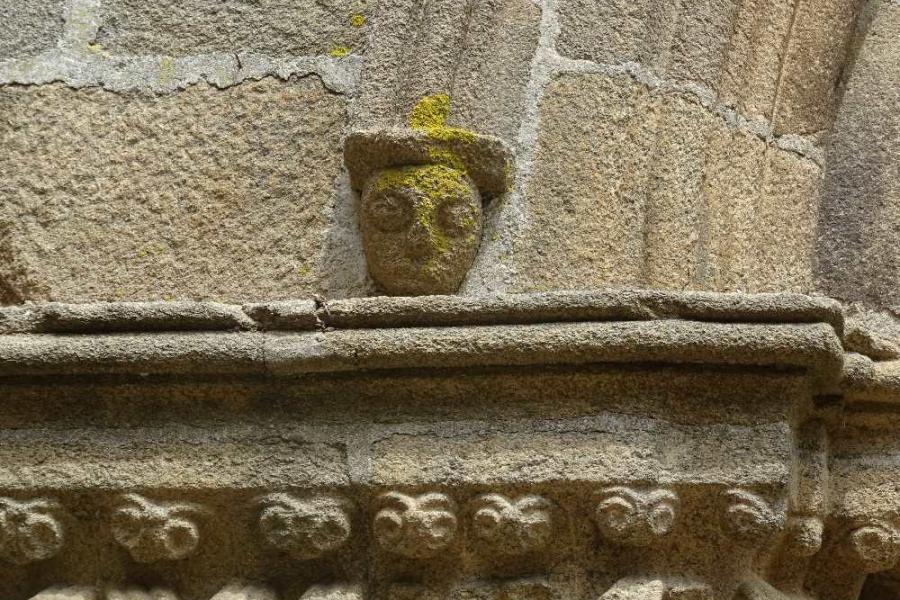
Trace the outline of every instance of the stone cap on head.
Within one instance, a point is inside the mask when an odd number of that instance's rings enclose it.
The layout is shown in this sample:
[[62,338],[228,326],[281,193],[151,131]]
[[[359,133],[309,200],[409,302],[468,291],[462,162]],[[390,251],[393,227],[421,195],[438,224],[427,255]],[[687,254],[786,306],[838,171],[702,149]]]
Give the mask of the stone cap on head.
[[344,147],[345,162],[350,174],[352,187],[356,190],[361,190],[372,175],[384,169],[421,165],[440,164],[459,169],[470,177],[484,198],[489,199],[504,193],[511,187],[513,158],[512,153],[501,139],[460,129],[445,128],[435,131],[412,129],[385,129],[356,131],[347,136]]

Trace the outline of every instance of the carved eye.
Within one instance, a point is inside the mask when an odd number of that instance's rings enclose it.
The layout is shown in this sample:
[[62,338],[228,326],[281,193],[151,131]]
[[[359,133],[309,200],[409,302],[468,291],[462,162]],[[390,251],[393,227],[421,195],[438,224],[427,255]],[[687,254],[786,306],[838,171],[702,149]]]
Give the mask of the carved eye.
[[408,228],[413,218],[413,208],[415,200],[413,193],[409,190],[401,188],[395,188],[386,190],[373,196],[367,204],[366,211],[371,221],[376,228],[384,232],[397,232]]
[[458,237],[472,231],[473,227],[476,222],[477,217],[473,206],[467,198],[458,198],[450,201],[440,206],[438,210],[438,221],[441,229],[450,235]]

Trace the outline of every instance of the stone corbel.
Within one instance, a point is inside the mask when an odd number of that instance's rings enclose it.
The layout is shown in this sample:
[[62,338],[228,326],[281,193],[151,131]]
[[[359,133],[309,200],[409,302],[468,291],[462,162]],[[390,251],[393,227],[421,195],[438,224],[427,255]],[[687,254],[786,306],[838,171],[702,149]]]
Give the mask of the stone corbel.
[[857,600],[868,575],[887,570],[895,566],[900,560],[900,523],[892,521],[879,519],[861,523],[855,523],[845,527],[834,535],[830,543],[822,550],[823,554],[818,557],[807,582],[807,587],[817,600]]
[[452,294],[459,288],[477,253],[483,230],[483,202],[506,192],[512,183],[512,155],[500,139],[445,125],[450,109],[447,95],[439,94],[423,98],[412,112],[409,128],[361,131],[350,134],[345,142],[345,160],[353,188],[361,193],[360,226],[370,274],[383,290],[392,295],[419,295]]

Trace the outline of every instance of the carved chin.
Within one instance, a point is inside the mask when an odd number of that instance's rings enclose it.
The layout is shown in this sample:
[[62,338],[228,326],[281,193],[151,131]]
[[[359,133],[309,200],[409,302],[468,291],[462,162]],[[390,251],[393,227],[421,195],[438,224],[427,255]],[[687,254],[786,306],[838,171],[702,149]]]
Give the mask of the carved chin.
[[366,255],[370,273],[375,281],[390,295],[422,295],[453,294],[458,290],[474,260],[478,245],[474,239],[470,242],[460,242],[441,254],[434,254],[418,257],[409,257],[402,246],[396,246],[385,240],[377,240],[366,244]]

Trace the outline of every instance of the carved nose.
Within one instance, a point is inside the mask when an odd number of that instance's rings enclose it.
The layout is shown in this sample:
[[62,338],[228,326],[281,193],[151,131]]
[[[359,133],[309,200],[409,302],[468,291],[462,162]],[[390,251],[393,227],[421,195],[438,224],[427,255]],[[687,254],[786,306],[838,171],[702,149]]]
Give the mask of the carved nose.
[[410,228],[407,235],[407,255],[414,258],[419,258],[427,256],[431,254],[432,246],[431,236],[427,228],[417,219]]

